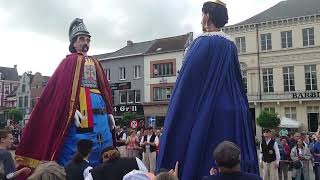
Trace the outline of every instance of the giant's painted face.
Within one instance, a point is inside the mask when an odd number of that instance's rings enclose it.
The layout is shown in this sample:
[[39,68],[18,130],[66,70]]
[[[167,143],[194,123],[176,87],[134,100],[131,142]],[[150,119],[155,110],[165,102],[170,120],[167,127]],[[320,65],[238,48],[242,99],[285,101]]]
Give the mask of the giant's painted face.
[[88,52],[90,45],[91,40],[90,37],[81,35],[79,36],[78,36],[74,44],[74,48],[75,48],[77,52]]
[[202,11],[202,18],[201,23],[203,32],[207,32],[207,27],[209,18],[209,14],[207,13],[203,13]]

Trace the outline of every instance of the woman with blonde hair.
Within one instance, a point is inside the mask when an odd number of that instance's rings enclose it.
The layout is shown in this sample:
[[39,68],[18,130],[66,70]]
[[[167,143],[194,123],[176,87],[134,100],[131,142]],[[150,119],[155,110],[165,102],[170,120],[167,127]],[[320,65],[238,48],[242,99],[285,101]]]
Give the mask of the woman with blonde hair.
[[66,173],[64,167],[59,166],[56,162],[52,161],[48,161],[50,162],[43,162],[37,166],[37,167],[34,172],[28,179],[29,180],[66,180]]
[[175,175],[169,172],[163,172],[161,173],[160,173],[156,176],[154,180],[179,180]]
[[127,147],[128,157],[136,157],[138,156],[139,144],[139,140],[135,130],[131,130],[130,132],[130,136],[127,139],[126,143]]

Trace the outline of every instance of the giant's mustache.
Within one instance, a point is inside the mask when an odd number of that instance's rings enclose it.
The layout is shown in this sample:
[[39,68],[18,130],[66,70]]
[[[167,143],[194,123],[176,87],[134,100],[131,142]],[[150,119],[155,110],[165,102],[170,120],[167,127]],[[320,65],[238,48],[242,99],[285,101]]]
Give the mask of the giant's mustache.
[[87,52],[89,50],[89,46],[87,44],[83,44],[85,45],[82,45],[81,49],[83,52]]

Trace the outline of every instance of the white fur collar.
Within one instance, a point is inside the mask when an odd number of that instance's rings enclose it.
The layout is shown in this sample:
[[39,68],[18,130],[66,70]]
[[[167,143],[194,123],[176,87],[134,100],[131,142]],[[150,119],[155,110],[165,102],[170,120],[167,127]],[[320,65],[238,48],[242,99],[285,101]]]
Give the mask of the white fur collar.
[[231,37],[222,31],[218,31],[216,32],[206,32],[200,35],[201,36],[219,36],[231,41],[234,41]]

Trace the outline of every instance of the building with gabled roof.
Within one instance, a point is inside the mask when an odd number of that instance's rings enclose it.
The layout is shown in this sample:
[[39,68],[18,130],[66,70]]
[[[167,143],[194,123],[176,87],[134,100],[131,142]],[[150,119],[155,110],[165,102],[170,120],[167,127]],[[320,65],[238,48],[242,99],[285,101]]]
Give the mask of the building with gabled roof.
[[40,98],[41,95],[46,86],[48,81],[50,77],[46,76],[44,76],[40,73],[38,72],[34,74],[33,75],[31,71],[27,72],[26,72],[21,76],[19,86],[18,86],[16,91],[17,107],[19,109],[23,112],[24,119],[30,115],[34,107]]
[[8,116],[6,112],[7,112],[8,109],[13,108],[15,107],[16,103],[16,99],[8,96],[13,94],[13,93],[16,89],[19,83],[19,78],[16,65],[15,64],[13,68],[9,67],[0,67],[0,127],[6,125],[6,120]]
[[0,67],[0,107],[3,106],[5,106],[6,102],[6,96],[10,94],[17,86],[19,81],[19,78],[17,70],[17,66],[16,65],[12,68],[6,67]]
[[[97,55],[94,56],[100,61],[105,71],[112,90],[115,116],[117,118],[121,118],[123,112],[130,111],[136,111],[141,119],[145,119],[145,116],[156,116],[158,115],[152,112],[150,114],[145,114],[146,108],[151,107],[153,102],[150,97],[150,87],[156,84],[161,84],[159,87],[166,84],[159,82],[159,78],[164,79],[168,78],[170,84],[174,83],[176,78],[177,72],[180,68],[182,64],[182,59],[186,46],[193,38],[192,33],[184,34],[185,35],[157,39],[136,43],[129,40],[125,46],[114,52]],[[153,72],[154,68],[150,63],[158,62],[167,66],[165,62],[168,57],[170,60],[169,65],[171,68],[167,73],[163,74],[161,78],[147,73]],[[164,104],[161,116],[161,121],[165,115],[169,98],[157,99],[156,106],[159,104]]]

